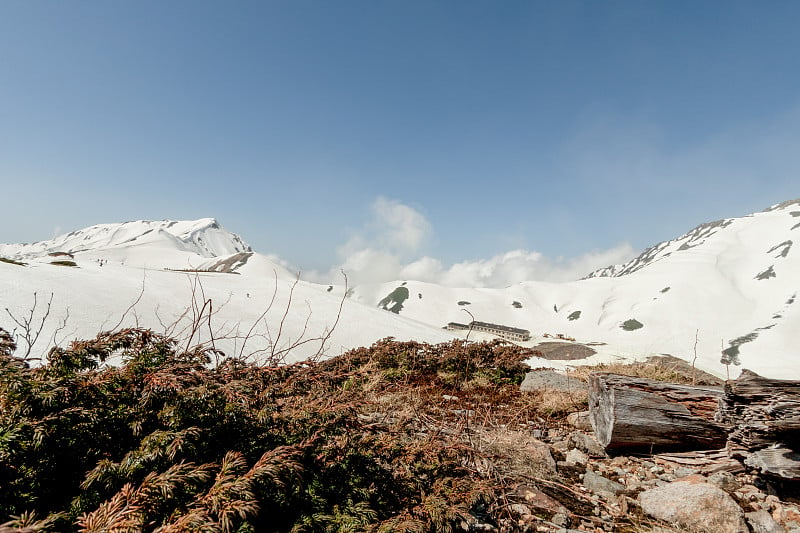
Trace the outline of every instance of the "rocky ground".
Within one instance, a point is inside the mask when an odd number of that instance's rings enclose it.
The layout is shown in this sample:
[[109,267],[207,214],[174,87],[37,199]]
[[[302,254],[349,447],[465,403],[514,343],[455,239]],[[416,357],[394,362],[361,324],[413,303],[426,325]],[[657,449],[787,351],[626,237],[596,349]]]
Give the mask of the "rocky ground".
[[586,426],[587,418],[582,412],[569,418],[579,428],[540,432],[540,438],[529,443],[548,478],[519,486],[512,508],[517,516],[500,525],[500,529],[546,532],[603,531],[656,532],[772,533],[800,531],[800,505],[790,495],[777,493],[773,486],[730,461],[713,454],[681,454],[640,457],[629,456],[607,457]]
[[[609,457],[594,438],[587,411],[568,414],[563,425],[532,430],[533,440],[527,444],[539,463],[539,478],[527,484],[520,484],[511,507],[515,515],[497,527],[484,527],[484,531],[505,530],[571,533],[579,531],[747,533],[771,533],[800,532],[800,490],[765,479],[746,469],[722,450],[654,455]],[[549,371],[529,373],[522,387],[523,392],[557,395],[569,391],[573,395],[581,383]]]

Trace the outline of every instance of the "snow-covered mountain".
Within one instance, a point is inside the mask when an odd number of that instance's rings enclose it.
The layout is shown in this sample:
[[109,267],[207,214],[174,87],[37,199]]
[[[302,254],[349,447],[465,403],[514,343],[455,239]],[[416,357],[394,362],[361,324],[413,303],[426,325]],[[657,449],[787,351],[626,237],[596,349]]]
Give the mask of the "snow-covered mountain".
[[530,331],[530,339],[521,344],[561,352],[560,360],[580,353],[581,361],[531,360],[531,365],[569,365],[668,354],[692,362],[699,368],[721,376],[747,368],[767,376],[800,379],[800,354],[796,348],[800,322],[800,259],[793,241],[800,239],[800,200],[793,200],[752,215],[703,224],[676,239],[653,246],[631,262],[596,271],[583,280],[566,283],[525,282],[503,289],[459,289],[411,280],[353,287],[320,285],[303,281],[272,257],[255,253],[241,238],[224,230],[215,220],[139,222],[95,226],[40,243],[0,246],[0,274],[0,320],[0,327],[22,333],[24,323],[43,324],[34,353],[42,353],[46,346],[95,335],[98,331],[136,325],[175,335],[188,342],[211,341],[230,354],[251,354],[263,360],[273,351],[293,346],[290,361],[315,354],[323,344],[329,356],[388,336],[434,342],[470,335],[470,339],[490,338],[488,333],[467,330],[445,331],[448,323],[484,322]]
[[151,266],[174,267],[191,267],[188,261],[200,258],[209,258],[247,252],[252,252],[252,248],[237,235],[226,231],[213,217],[191,221],[134,221],[115,224],[101,224],[68,233],[47,241],[42,241],[30,244],[0,244],[0,256],[21,261],[34,261],[56,256],[100,259],[122,263],[127,261],[129,265],[145,266],[150,261],[155,261]]
[[800,378],[800,352],[797,348],[800,312],[796,303],[800,287],[800,255],[794,247],[794,240],[800,240],[800,200],[793,200],[752,215],[703,224],[676,239],[655,245],[628,263],[605,268],[580,281],[565,283],[526,282],[503,289],[454,289],[408,280],[356,288],[354,298],[393,310],[403,316],[441,326],[451,322],[467,323],[474,320],[530,330],[532,347],[545,340],[544,333],[597,343],[595,361],[605,358],[668,354],[696,362],[698,367],[722,376],[738,374],[738,369],[744,367],[769,376]]
[[454,337],[440,329],[345,299],[345,286],[325,286],[304,282],[273,258],[254,252],[240,237],[223,229],[216,220],[210,218],[193,221],[143,221],[98,225],[33,244],[0,245],[0,303],[0,326],[15,333],[22,352],[27,351],[26,329],[38,335],[31,356],[42,355],[52,344],[63,344],[75,338],[91,338],[101,331],[134,326],[146,327],[178,338],[187,343],[207,342],[231,355],[252,355],[255,360],[264,360],[291,347],[288,362],[314,355],[322,348],[328,356],[387,337],[443,342]]

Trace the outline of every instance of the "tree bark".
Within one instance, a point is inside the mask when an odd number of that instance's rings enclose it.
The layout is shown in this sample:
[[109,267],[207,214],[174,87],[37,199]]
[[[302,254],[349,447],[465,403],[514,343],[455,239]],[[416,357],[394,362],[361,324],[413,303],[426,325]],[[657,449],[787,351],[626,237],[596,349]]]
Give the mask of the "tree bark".
[[774,444],[781,444],[795,451],[800,451],[800,381],[780,380],[764,378],[748,370],[743,370],[738,380],[726,384],[724,398],[720,405],[718,419],[735,426],[729,437],[730,444],[741,446],[750,452],[768,447]]
[[669,384],[663,382],[608,373],[593,373],[589,382],[589,398],[590,418],[597,440],[611,453],[626,451],[677,451],[719,449],[725,447],[728,426],[715,421],[716,409],[724,391],[718,388]]
[[725,395],[719,406],[718,419],[735,427],[729,435],[727,446],[733,455],[743,459],[745,464],[757,469],[766,476],[795,482],[800,481],[800,381],[778,380],[762,377],[748,370],[743,370],[739,378],[725,385]]

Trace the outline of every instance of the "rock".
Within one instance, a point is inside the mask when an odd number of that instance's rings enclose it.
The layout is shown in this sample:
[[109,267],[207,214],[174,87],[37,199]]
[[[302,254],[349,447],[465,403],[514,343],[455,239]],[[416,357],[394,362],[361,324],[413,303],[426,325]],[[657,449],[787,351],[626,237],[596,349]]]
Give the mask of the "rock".
[[567,513],[556,513],[551,518],[550,522],[558,526],[565,527],[569,521],[569,517]]
[[524,392],[529,392],[541,390],[553,390],[569,392],[583,392],[588,391],[588,385],[580,380],[559,373],[552,370],[535,370],[527,373],[525,378],[520,386],[520,390]]
[[592,456],[606,457],[605,450],[593,436],[580,431],[574,431],[568,437],[568,442],[574,447]]
[[577,449],[571,449],[566,452],[565,458],[565,463],[572,465],[587,465],[589,458],[586,454],[581,451]]
[[699,472],[695,469],[690,468],[681,466],[675,469],[674,473],[677,478],[682,478],[694,475]]
[[536,488],[524,485],[517,488],[517,492],[525,501],[527,507],[536,511],[543,511],[549,514],[563,514],[568,515],[569,511],[559,502]]
[[584,431],[591,431],[593,430],[589,416],[589,411],[582,411],[580,412],[570,413],[566,419],[567,423],[568,423],[577,429]]
[[729,493],[731,493],[739,489],[741,485],[736,479],[734,475],[729,472],[721,471],[713,474],[708,477],[708,482]]
[[513,504],[508,507],[510,511],[517,514],[521,516],[528,516],[532,514],[530,509],[527,505],[516,503],[518,504]]
[[765,510],[755,511],[757,512],[746,513],[745,517],[751,528],[753,533],[784,533],[785,531],[773,518],[769,512]]
[[728,494],[721,489],[705,481],[703,477],[698,475],[682,479],[657,488],[648,490],[639,494],[639,500],[643,512],[651,517],[695,531],[712,531],[716,533],[749,533],[742,508]]
[[585,476],[584,474],[583,484],[587,489],[597,493],[609,496],[615,496],[624,491],[625,487],[621,484],[608,479],[596,473],[591,470],[587,469]]

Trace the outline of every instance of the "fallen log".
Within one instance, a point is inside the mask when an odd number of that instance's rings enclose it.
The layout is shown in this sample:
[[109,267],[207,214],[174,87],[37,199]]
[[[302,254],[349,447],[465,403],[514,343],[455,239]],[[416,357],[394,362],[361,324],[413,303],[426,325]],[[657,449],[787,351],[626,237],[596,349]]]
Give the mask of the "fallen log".
[[780,380],[766,378],[744,369],[739,378],[726,384],[724,397],[720,402],[717,419],[734,427],[728,438],[727,447],[732,456],[742,459],[745,464],[759,471],[767,477],[795,482],[800,481],[800,381]]
[[657,464],[671,466],[673,470],[680,466],[689,467],[703,474],[709,475],[718,472],[740,473],[745,471],[744,467],[741,462],[729,456],[728,452],[724,449],[718,450],[709,450],[669,453],[664,453],[653,456],[653,461]]
[[714,421],[718,403],[724,392],[719,388],[671,384],[653,380],[607,373],[593,373],[589,380],[589,403],[590,419],[597,439],[608,452],[632,451],[653,452],[719,449],[726,445],[728,425]]
[[751,452],[778,444],[800,452],[800,381],[780,380],[764,378],[748,370],[743,370],[739,378],[726,384],[724,396],[716,418],[735,427],[729,437],[729,444],[740,446]]
[[764,476],[781,478],[787,480],[796,482],[800,481],[800,454],[796,453],[791,450],[779,445],[772,447],[764,448],[749,454],[744,460],[745,464],[759,470]]

